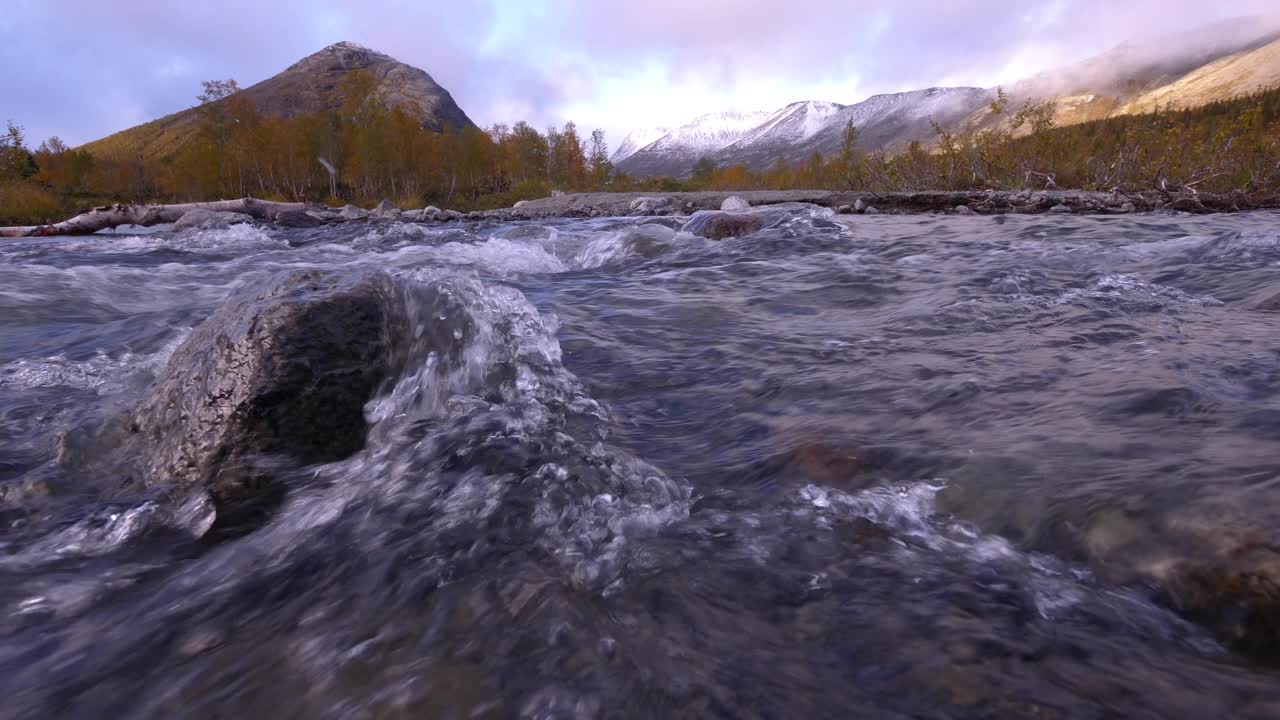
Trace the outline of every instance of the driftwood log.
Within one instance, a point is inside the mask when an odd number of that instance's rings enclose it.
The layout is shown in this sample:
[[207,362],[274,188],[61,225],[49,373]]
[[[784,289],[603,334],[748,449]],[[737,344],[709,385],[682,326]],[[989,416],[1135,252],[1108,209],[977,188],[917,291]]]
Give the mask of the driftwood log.
[[274,220],[281,212],[304,211],[308,208],[305,203],[284,203],[245,198],[234,200],[163,205],[133,204],[117,204],[95,208],[64,221],[48,225],[5,227],[0,227],[0,237],[43,237],[59,235],[83,235],[122,225],[148,226],[175,222],[187,212],[196,209],[244,214],[260,220]]

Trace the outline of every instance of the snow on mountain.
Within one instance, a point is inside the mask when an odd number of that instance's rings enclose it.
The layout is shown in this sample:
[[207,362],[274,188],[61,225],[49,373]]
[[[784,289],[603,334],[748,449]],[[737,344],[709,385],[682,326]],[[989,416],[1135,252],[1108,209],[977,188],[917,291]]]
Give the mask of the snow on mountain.
[[765,112],[721,112],[702,116],[687,124],[682,126],[660,138],[645,149],[681,153],[703,153],[716,151],[731,144],[753,129],[770,115]]
[[756,169],[765,168],[780,158],[787,162],[797,162],[818,151],[826,156],[838,151],[845,126],[850,120],[859,128],[861,143],[865,150],[904,146],[912,140],[929,140],[932,136],[932,120],[945,126],[969,115],[992,99],[991,92],[976,88],[934,88],[926,90],[875,96],[863,102],[847,106],[832,102],[808,101],[793,103],[772,113],[722,114],[705,116],[628,155],[619,167],[635,175],[687,175],[698,158],[709,157],[721,166],[743,164]]
[[667,128],[661,127],[636,129],[630,132],[616,148],[610,159],[612,163],[616,165],[630,157],[640,150],[666,135],[671,131]]
[[708,156],[735,142],[769,118],[771,113],[763,112],[723,112],[704,115],[664,135],[621,161],[618,166],[625,171],[637,175],[686,174],[701,157]]
[[791,104],[773,113],[762,123],[748,132],[729,147],[740,146],[744,147],[767,143],[795,143],[807,140],[819,132],[829,122],[830,118],[846,106],[835,103],[816,101],[805,101]]

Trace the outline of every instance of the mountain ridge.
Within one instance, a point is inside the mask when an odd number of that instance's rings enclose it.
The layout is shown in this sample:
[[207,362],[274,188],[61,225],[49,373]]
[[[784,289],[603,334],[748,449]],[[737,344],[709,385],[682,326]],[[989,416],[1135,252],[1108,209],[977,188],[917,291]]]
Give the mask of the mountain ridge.
[[[1256,18],[1237,18],[1148,42],[1126,43],[1079,62],[1037,74],[1008,86],[1011,111],[1028,102],[1055,101],[1055,122],[1064,126],[1118,115],[1148,112],[1158,106],[1194,107],[1280,84],[1280,29]],[[799,163],[815,152],[828,156],[838,151],[845,126],[851,119],[858,130],[863,151],[900,151],[915,140],[930,144],[935,138],[934,123],[946,128],[990,128],[1009,121],[992,115],[989,108],[996,95],[995,88],[941,87],[877,95],[849,105],[811,100],[792,103],[768,114],[760,125],[717,147],[687,143],[674,131],[646,147],[632,148],[614,164],[629,174],[687,176],[703,156],[722,166],[741,164],[758,171],[779,160]],[[820,114],[823,122],[795,133],[797,107],[832,109]],[[787,124],[792,133],[774,131],[779,123]],[[1179,50],[1169,53],[1170,44]]]
[[[243,89],[239,94],[249,99],[264,116],[285,118],[339,108],[342,103],[340,88],[343,79],[354,71],[364,71],[373,76],[377,89],[387,107],[400,107],[421,121],[430,130],[457,129],[476,126],[447,91],[425,71],[399,61],[386,54],[349,41],[342,41],[328,46],[297,61],[279,73]],[[199,128],[197,107],[190,107],[152,121],[120,131],[82,145],[82,149],[107,157],[135,156],[161,158],[173,156],[194,137]]]

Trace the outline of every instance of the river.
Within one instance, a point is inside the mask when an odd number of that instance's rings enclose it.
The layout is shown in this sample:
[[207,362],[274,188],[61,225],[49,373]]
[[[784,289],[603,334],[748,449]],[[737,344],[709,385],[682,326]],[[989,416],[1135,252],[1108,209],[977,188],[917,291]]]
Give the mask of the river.
[[[1280,673],[1263,648],[1188,610],[1170,568],[1239,533],[1275,547],[1280,505],[1280,316],[1256,298],[1280,292],[1280,214],[1076,216],[839,216],[810,205],[768,208],[766,228],[718,243],[679,232],[683,217],[432,224],[356,223],[305,230],[249,226],[0,242],[0,639],[0,717],[551,718],[1280,718]],[[339,461],[289,468],[287,494],[271,515],[236,533],[206,534],[152,494],[122,491],[112,470],[69,473],[68,456],[94,469],[93,446],[73,452],[77,430],[134,405],[198,325],[240,287],[300,269],[389,274],[399,283],[444,292],[456,314],[414,318],[423,329],[455,322],[456,364],[445,374],[436,355],[418,357],[364,410],[370,426],[362,450]]]

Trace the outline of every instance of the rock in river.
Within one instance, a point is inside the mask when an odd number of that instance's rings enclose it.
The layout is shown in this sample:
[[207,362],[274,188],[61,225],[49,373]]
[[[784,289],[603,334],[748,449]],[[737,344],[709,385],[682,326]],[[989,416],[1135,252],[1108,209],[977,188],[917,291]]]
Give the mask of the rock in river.
[[408,329],[403,290],[387,275],[347,275],[301,270],[241,289],[193,332],[172,357],[164,373],[131,417],[131,449],[143,484],[175,495],[198,489],[207,490],[217,505],[220,523],[242,511],[279,498],[282,491],[273,475],[281,457],[302,464],[337,461],[363,448],[366,434],[365,404],[399,372]]
[[747,235],[764,227],[767,223],[766,217],[757,214],[741,213],[733,213],[721,211],[702,211],[695,214],[683,228],[683,231],[713,240],[719,240]]

